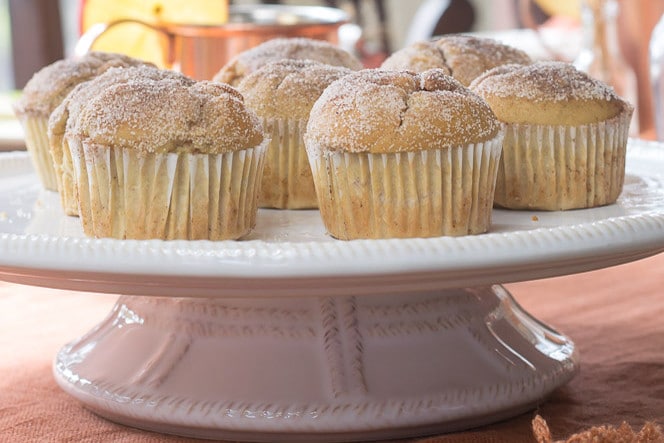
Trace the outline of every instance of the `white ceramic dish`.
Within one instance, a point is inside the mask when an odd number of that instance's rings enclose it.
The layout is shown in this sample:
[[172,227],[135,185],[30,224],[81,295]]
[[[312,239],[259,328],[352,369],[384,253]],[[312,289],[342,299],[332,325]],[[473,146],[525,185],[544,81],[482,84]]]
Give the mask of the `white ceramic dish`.
[[191,436],[260,441],[287,441],[384,439],[456,430],[500,420],[532,408],[576,374],[580,359],[572,341],[525,313],[498,283],[580,272],[635,260],[664,251],[664,145],[631,140],[629,148],[625,190],[616,204],[601,208],[556,213],[495,211],[492,232],[472,237],[342,242],[326,237],[316,211],[260,211],[257,228],[247,240],[237,242],[129,241],[84,238],[77,219],[63,216],[56,194],[40,190],[25,153],[0,154],[0,278],[15,282],[64,288],[124,293],[107,319],[85,336],[64,347],[54,361],[54,375],[64,390],[101,415],[132,426]]
[[526,280],[591,270],[645,257],[664,250],[664,148],[661,144],[630,140],[625,188],[617,204],[599,208],[561,212],[546,212],[494,210],[492,231],[484,235],[450,238],[338,241],[326,236],[317,211],[260,210],[255,231],[244,241],[211,242],[110,240],[84,238],[78,219],[63,216],[56,193],[40,190],[25,153],[3,154],[0,158],[0,275],[6,280],[54,287],[140,295],[193,296],[234,296],[271,295],[346,295],[403,291],[407,289],[451,288]]

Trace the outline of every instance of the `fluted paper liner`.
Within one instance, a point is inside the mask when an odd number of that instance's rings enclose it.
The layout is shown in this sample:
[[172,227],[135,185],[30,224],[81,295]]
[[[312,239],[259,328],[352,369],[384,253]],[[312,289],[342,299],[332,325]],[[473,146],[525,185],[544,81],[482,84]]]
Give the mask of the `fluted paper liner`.
[[604,122],[578,126],[556,126],[517,124],[507,125],[502,159],[500,163],[496,187],[495,202],[497,206],[514,209],[561,210],[601,206],[615,202],[621,193],[624,181],[626,151],[631,113],[626,110],[617,116]]
[[73,174],[72,158],[67,139],[63,136],[59,136],[51,135],[49,140],[52,159],[57,182],[58,191],[60,195],[61,205],[66,215],[78,216],[78,194]]
[[483,233],[490,228],[494,189],[503,133],[488,142],[444,149],[380,154],[327,151],[316,146],[307,146],[317,192],[322,219],[329,234],[338,239],[453,236]]
[[293,209],[316,208],[318,204],[310,166],[304,145],[303,136],[306,128],[307,120],[287,119],[263,119],[263,126],[267,131],[271,141],[266,157],[258,206],[285,209]]
[[79,209],[84,231],[88,236],[136,239],[208,239],[213,240],[236,239],[245,235],[255,226],[258,194],[267,139],[258,147],[220,154],[143,154],[127,149],[115,149],[87,143],[74,138],[68,138],[79,194]]
[[58,185],[52,157],[50,152],[48,136],[47,137],[48,118],[37,116],[25,116],[20,119],[25,135],[25,140],[26,148],[30,155],[32,162],[40,181],[45,189],[56,191],[58,190]]

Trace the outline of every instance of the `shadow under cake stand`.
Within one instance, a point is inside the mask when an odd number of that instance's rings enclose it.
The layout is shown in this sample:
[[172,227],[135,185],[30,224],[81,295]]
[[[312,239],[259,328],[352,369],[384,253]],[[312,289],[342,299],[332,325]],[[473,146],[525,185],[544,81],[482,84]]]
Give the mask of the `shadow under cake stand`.
[[500,284],[598,269],[650,256],[664,249],[664,146],[632,140],[629,147],[626,186],[617,204],[595,209],[554,213],[496,210],[491,234],[454,238],[361,241],[341,242],[326,237],[317,211],[260,211],[256,230],[248,240],[238,242],[128,241],[84,238],[77,220],[61,214],[57,194],[41,191],[25,154],[0,154],[0,270],[0,278],[8,281],[59,288],[122,294],[108,317],[86,335],[63,347],[54,360],[54,375],[61,387],[91,410],[111,420],[141,428],[195,437],[264,441],[384,439],[459,430],[500,420],[530,410],[576,374],[580,359],[572,341],[526,313]]

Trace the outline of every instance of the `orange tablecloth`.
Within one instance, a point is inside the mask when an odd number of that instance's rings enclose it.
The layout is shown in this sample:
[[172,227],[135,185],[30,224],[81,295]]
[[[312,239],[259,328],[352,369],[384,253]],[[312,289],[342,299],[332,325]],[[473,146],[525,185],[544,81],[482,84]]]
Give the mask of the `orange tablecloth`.
[[[581,353],[581,373],[566,386],[558,390],[536,410],[497,424],[464,432],[418,439],[413,441],[442,442],[532,442],[531,420],[538,413],[548,422],[554,438],[561,439],[592,425],[618,425],[624,420],[637,430],[648,420],[664,426],[664,253],[654,257],[621,266],[570,276],[506,285],[526,310],[573,338]],[[111,423],[92,414],[58,388],[51,374],[51,363],[57,351],[63,344],[88,330],[107,315],[117,296],[62,291],[17,285],[0,282],[0,441],[17,442],[50,441],[61,442],[164,442],[189,440],[132,429]]]

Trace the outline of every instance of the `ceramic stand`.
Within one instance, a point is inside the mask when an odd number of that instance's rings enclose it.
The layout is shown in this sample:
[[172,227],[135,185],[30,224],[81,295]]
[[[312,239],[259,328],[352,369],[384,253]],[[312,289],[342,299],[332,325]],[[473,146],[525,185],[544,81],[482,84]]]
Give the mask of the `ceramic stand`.
[[526,314],[502,286],[389,295],[279,298],[186,298],[121,296],[108,318],[87,335],[63,348],[56,357],[54,373],[62,388],[100,416],[135,427],[195,437],[253,441],[289,441],[382,439],[454,431],[493,422],[527,411],[545,399],[549,393],[572,378],[578,369],[578,355],[572,341]]

